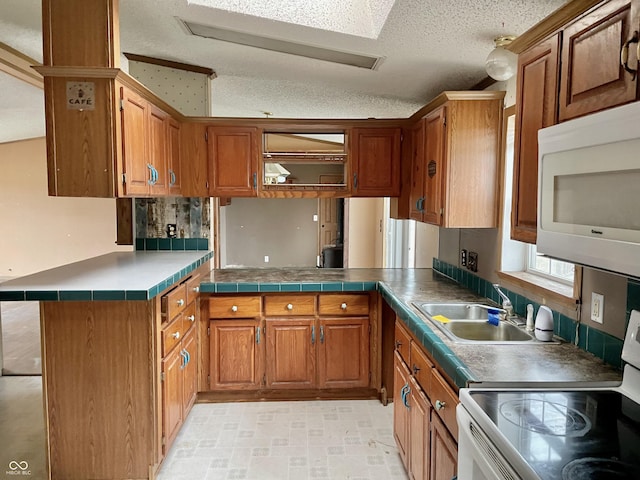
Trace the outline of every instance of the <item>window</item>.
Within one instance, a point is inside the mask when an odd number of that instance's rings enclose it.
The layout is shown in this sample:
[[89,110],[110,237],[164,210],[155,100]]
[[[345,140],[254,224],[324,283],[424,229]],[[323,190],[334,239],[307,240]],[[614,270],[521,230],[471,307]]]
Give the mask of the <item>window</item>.
[[573,264],[553,259],[537,253],[536,245],[529,245],[526,265],[526,271],[533,274],[543,276],[569,285],[573,285],[574,281],[575,266]]

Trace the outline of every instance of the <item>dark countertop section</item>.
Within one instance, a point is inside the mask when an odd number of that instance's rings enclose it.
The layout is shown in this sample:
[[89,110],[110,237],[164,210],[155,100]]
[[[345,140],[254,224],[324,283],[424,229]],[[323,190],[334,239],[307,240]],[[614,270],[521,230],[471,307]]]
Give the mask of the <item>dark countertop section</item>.
[[459,388],[479,381],[485,386],[496,386],[507,383],[527,384],[534,381],[537,386],[565,386],[570,382],[574,387],[584,383],[617,384],[621,379],[621,372],[589,353],[569,343],[526,345],[474,345],[454,343],[437,329],[430,327],[429,322],[412,306],[411,302],[446,302],[487,301],[443,275],[431,269],[313,269],[284,268],[280,269],[234,269],[214,270],[202,279],[201,292],[232,292],[359,291],[378,290],[400,318]]

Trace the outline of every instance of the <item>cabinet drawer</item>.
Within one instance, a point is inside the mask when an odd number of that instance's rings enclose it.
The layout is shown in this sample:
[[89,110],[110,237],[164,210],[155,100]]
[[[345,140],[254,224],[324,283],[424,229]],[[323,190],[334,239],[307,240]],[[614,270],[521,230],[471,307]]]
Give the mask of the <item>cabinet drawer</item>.
[[318,301],[319,315],[368,315],[369,311],[369,295],[357,294],[344,294],[334,295],[329,294],[325,295],[320,295]]
[[200,275],[195,275],[186,282],[186,286],[187,304],[189,304],[193,302],[197,299],[199,295],[200,285]]
[[410,359],[411,363],[410,368],[412,374],[429,399],[432,397],[432,371],[433,365],[419,346],[415,343],[411,341],[410,350]]
[[457,442],[458,439],[458,430],[456,416],[456,407],[459,402],[458,396],[449,386],[443,377],[434,369],[431,369],[432,374],[431,385],[432,396],[430,398],[436,412]]
[[216,296],[209,299],[209,314],[210,318],[250,318],[260,316],[261,296],[240,296],[218,297]]
[[316,295],[297,295],[293,296],[265,296],[265,316],[286,316],[309,315],[314,315],[316,310]]
[[161,302],[162,312],[165,321],[171,321],[177,315],[183,311],[187,303],[186,285],[182,284],[162,297]]
[[398,320],[396,320],[395,329],[395,349],[400,355],[403,361],[408,365],[410,361],[410,337],[408,332],[402,326]]
[[187,326],[187,323],[182,315],[180,315],[167,325],[162,332],[162,349],[161,356],[164,357],[171,351],[176,344],[180,343],[186,332],[191,325],[191,321]]

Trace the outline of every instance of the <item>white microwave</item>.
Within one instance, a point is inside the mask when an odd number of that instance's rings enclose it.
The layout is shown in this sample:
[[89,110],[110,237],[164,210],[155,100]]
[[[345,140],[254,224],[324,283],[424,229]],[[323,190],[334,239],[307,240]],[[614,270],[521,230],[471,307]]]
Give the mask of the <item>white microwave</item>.
[[578,264],[640,278],[640,102],[635,102],[539,130],[537,249],[548,256]]

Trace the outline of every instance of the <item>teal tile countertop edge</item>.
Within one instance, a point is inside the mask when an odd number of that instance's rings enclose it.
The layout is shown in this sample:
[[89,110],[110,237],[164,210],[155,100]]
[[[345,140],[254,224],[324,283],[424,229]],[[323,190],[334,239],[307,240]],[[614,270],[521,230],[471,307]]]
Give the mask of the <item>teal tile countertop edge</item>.
[[303,282],[239,282],[202,282],[199,290],[203,293],[257,293],[292,292],[357,292],[374,291],[378,290],[378,282],[327,282],[317,281],[313,283]]
[[377,287],[384,299],[408,328],[421,342],[423,346],[444,371],[455,383],[460,388],[466,387],[469,383],[478,381],[478,379],[470,372],[468,368],[442,340],[426,325],[424,321],[403,302],[395,297],[391,289],[381,282]]
[[[213,255],[212,251],[188,251],[179,253],[159,252],[152,256],[133,252],[119,252],[101,256],[0,283],[0,301],[59,301],[150,300],[169,287],[182,279],[211,259]],[[104,278],[111,279],[105,283]]]

